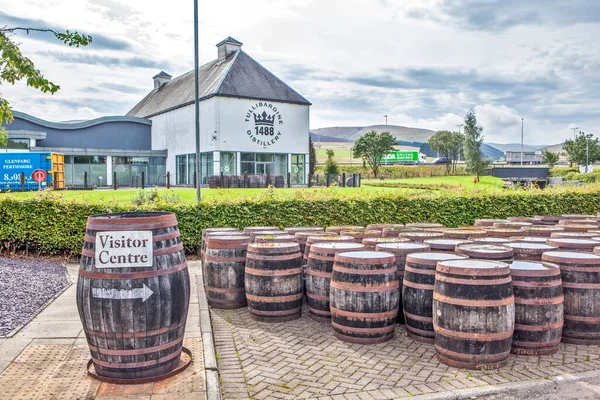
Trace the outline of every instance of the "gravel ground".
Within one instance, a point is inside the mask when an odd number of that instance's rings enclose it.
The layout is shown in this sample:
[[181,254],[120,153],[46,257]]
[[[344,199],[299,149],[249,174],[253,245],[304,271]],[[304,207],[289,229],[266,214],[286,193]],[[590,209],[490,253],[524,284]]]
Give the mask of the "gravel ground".
[[26,323],[40,312],[45,304],[62,290],[69,285],[66,269],[62,263],[30,259],[9,259],[0,257],[0,337],[5,337],[16,328]]

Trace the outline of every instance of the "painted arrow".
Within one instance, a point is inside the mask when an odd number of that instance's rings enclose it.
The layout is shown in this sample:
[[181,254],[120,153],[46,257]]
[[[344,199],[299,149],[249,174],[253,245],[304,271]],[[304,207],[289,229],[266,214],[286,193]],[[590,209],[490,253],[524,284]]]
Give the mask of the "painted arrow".
[[117,300],[138,299],[142,299],[142,302],[145,302],[154,292],[147,286],[144,283],[142,288],[124,289],[114,289],[96,288],[92,288],[92,295],[94,298],[111,299]]

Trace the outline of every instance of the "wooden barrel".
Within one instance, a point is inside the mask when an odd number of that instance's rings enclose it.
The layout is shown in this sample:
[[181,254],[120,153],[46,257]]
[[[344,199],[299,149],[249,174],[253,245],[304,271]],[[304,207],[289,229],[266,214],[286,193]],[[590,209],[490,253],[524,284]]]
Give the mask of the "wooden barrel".
[[279,230],[279,227],[273,226],[252,226],[250,227],[245,227],[243,230],[244,233],[249,234],[250,232],[261,231],[268,231]]
[[507,264],[492,261],[470,260],[460,260],[458,261],[442,261],[437,264],[433,300],[433,322],[435,333],[436,354],[439,361],[452,367],[471,369],[497,369],[505,364],[510,353],[515,319],[515,307],[510,270]]
[[433,228],[444,228],[444,224],[434,223],[410,223],[406,224],[407,229],[408,228],[418,228],[422,229]]
[[355,242],[358,243],[362,243],[363,239],[366,238],[371,238],[382,237],[382,232],[377,230],[363,230],[361,231],[345,230],[340,233],[340,235],[353,237]]
[[306,226],[296,226],[292,227],[288,227],[284,228],[284,231],[291,235],[295,235],[298,232],[308,232],[312,231],[317,232],[323,232],[324,228],[322,227]]
[[255,243],[249,245],[246,256],[245,287],[248,309],[251,317],[256,320],[268,322],[282,322],[300,318],[302,313],[303,279],[302,259],[298,243]]
[[512,216],[507,218],[507,220],[511,222],[524,222],[534,224],[536,220],[535,219],[534,217],[529,217],[515,216]]
[[428,239],[423,241],[423,244],[430,246],[430,250],[434,252],[439,252],[454,253],[455,247],[460,244],[471,243],[473,242],[471,240],[455,239]]
[[533,225],[531,226],[526,226],[521,228],[522,234],[525,236],[550,237],[554,234],[564,231],[563,227],[556,226],[542,225]]
[[402,224],[385,224],[381,223],[383,224],[371,224],[367,225],[366,230],[376,230],[383,231],[383,229],[388,228],[400,227],[404,227],[404,225]]
[[514,260],[527,261],[541,261],[543,253],[547,251],[554,251],[559,248],[556,246],[540,243],[512,242],[505,245],[513,249]]
[[488,235],[486,230],[461,229],[447,229],[443,231],[443,238],[450,239],[462,239],[466,240],[480,237],[484,237]]
[[502,220],[496,219],[477,219],[474,224],[475,226],[484,227],[493,227],[493,224],[499,221],[503,221]]
[[470,258],[484,260],[490,260],[504,262],[509,262],[513,260],[514,252],[512,248],[504,245],[494,244],[486,244],[472,243],[470,244],[462,244],[457,246],[455,252],[461,255],[467,256]]
[[204,263],[204,254],[206,247],[207,236],[213,234],[211,235],[219,234],[227,232],[228,233],[243,235],[238,229],[230,227],[221,227],[219,228],[207,228],[202,230],[201,237],[201,262]]
[[566,343],[586,345],[600,345],[600,256],[589,253],[582,253],[558,251],[545,252],[542,256],[543,261],[558,264],[561,270],[562,284],[564,295],[564,324],[562,336],[562,341]]
[[592,225],[597,226],[599,222],[595,219],[561,219],[558,224],[558,226],[573,225]]
[[520,229],[525,226],[530,226],[534,224],[527,222],[505,221],[499,221],[493,224],[493,228],[500,229]]
[[[377,237],[375,238],[364,238],[362,243],[365,247],[365,250],[369,250],[371,251],[375,250],[376,245],[382,243],[403,243],[410,242],[410,239],[406,238],[396,237]],[[600,242],[598,245],[600,246]]]
[[583,225],[577,224],[579,225],[572,225],[568,224],[570,225],[562,225],[560,226],[564,228],[564,232],[587,232],[590,230],[594,230],[599,228],[595,225],[591,225],[587,224]]
[[546,242],[550,245],[558,247],[560,251],[587,252],[592,253],[595,247],[599,245],[598,241],[590,239],[559,238],[549,238]]
[[593,232],[566,232],[562,231],[560,232],[552,233],[551,238],[570,238],[581,239],[588,238],[590,239],[594,237],[598,236],[598,234]]
[[546,244],[548,238],[536,236],[512,236],[508,239],[512,242],[534,243],[537,243]]
[[334,233],[339,234],[343,231],[358,231],[365,230],[365,228],[361,226],[330,226],[325,229],[325,232],[330,232]]
[[519,227],[518,229],[512,228],[494,228],[490,229],[486,229],[489,237],[508,237],[522,235],[522,232]]
[[99,376],[116,379],[145,379],[158,377],[174,370],[179,365],[190,296],[190,281],[184,251],[175,214],[164,212],[133,212],[91,216],[88,218],[80,265],[76,301],[96,372]]
[[330,235],[326,235],[308,236],[306,240],[305,251],[303,254],[303,263],[307,262],[308,258],[312,244],[320,242],[340,242],[351,243],[356,242],[354,238],[350,236],[340,236],[332,234]]
[[314,243],[311,248],[307,263],[305,275],[305,281],[308,307],[310,317],[317,322],[330,323],[331,319],[330,306],[330,284],[334,261],[335,254],[342,252],[364,250],[366,246],[351,242],[323,242],[321,243]]
[[515,261],[510,266],[515,302],[515,325],[511,351],[513,354],[538,356],[555,354],[559,349],[564,321],[563,314],[563,308],[564,298],[563,294],[560,269],[558,265],[550,263]]
[[414,242],[419,243],[423,243],[425,240],[438,238],[442,238],[443,233],[438,232],[416,231],[418,232],[404,232],[399,234],[399,237],[408,239]]
[[287,233],[283,231],[279,230],[266,230],[262,231],[256,230],[258,231],[251,231],[246,234],[251,238],[251,242],[255,242],[257,236],[274,236],[287,235]]
[[489,237],[483,237],[481,238],[473,238],[472,241],[473,243],[486,244],[504,244],[513,242],[511,240],[507,238]]
[[399,307],[397,320],[399,324],[404,324],[405,322],[402,303],[402,291],[406,258],[408,254],[422,252],[426,252],[430,251],[430,246],[420,243],[383,243],[376,245],[376,251],[388,252],[394,254],[395,259],[394,262],[397,270],[396,274],[399,282]]
[[563,214],[560,218],[560,220],[572,220],[591,219],[597,219],[597,216],[590,214]]
[[434,288],[436,266],[438,262],[446,260],[465,260],[467,257],[447,253],[443,253],[425,252],[427,253],[413,253],[407,255],[404,276],[404,280],[402,290],[402,301],[404,316],[406,323],[406,332],[407,336],[416,341],[432,344],[434,343],[434,335],[432,311],[433,294]]
[[258,243],[297,243],[297,240],[295,236],[287,234],[283,234],[285,235],[260,235],[255,237],[255,242]]
[[382,236],[385,237],[398,237],[400,233],[404,232],[408,232],[423,231],[423,229],[421,228],[407,228],[403,226],[393,226],[395,227],[384,228],[382,231]]
[[560,217],[558,216],[536,216],[534,217],[535,221],[535,224],[544,225],[555,225],[559,223]]
[[599,247],[595,247],[593,253],[593,254],[598,255],[600,255],[600,245]]
[[305,232],[298,232],[293,236],[295,236],[300,247],[301,253],[304,254],[307,236],[329,236],[336,235],[335,233],[327,232],[321,232],[307,231]]
[[341,340],[354,343],[369,344],[386,342],[393,338],[399,303],[399,285],[394,264],[394,255],[386,252],[353,251],[337,253],[335,256],[330,287],[330,308],[334,335]]
[[247,306],[244,288],[245,266],[247,246],[250,242],[250,236],[208,236],[205,258],[205,264],[203,269],[204,275],[205,288],[209,305],[215,308],[230,309],[241,308]]

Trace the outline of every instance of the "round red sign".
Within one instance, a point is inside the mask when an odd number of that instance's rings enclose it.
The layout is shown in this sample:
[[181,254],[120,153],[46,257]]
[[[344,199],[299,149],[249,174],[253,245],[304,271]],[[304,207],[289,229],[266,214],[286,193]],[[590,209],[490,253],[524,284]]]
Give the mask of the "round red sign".
[[33,171],[31,176],[34,181],[38,183],[40,183],[46,181],[47,175],[46,171],[45,171],[41,169],[38,169]]

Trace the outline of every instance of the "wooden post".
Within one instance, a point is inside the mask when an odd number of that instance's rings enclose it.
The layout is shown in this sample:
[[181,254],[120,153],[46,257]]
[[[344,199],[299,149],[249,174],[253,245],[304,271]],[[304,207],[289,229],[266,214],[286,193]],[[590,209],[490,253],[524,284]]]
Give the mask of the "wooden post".
[[266,187],[269,187],[270,183],[270,173],[271,172],[267,171],[266,178]]
[[171,172],[167,171],[166,176],[166,183],[167,189],[170,189],[170,173]]
[[358,187],[362,186],[361,185],[361,183],[362,177],[360,173],[358,175]]
[[243,174],[243,188],[247,188],[248,186],[248,174],[246,170]]
[[353,173],[352,176],[352,187],[356,187],[356,173]]
[[329,187],[330,185],[330,175],[328,174],[326,174],[326,186]]
[[291,186],[291,172],[288,172],[287,175],[287,187],[290,188]]
[[88,173],[86,172],[84,172],[84,190],[87,190],[88,188]]
[[115,172],[113,172],[113,189],[116,190],[117,190],[118,186],[117,179],[117,173]]
[[344,171],[342,174],[342,185],[341,185],[342,187],[346,187],[346,174]]
[[145,189],[145,171],[142,171],[141,174],[141,188],[144,189]]
[[224,186],[224,174],[222,171],[220,174],[220,182],[219,186],[220,188],[224,188],[225,184]]
[[307,185],[309,188],[312,187],[312,178],[313,176],[309,174],[308,176],[308,180]]
[[25,186],[26,180],[24,171],[23,173],[22,171],[20,177],[21,187],[21,191],[25,192]]

